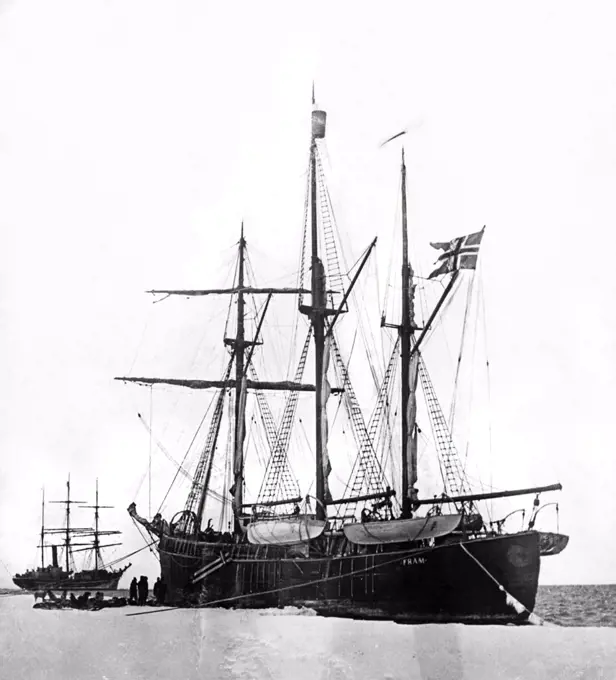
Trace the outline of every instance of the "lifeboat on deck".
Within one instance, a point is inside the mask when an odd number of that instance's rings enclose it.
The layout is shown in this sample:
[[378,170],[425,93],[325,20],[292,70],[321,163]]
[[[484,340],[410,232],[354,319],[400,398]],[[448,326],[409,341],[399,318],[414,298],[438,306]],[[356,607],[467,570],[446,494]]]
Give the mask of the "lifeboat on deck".
[[299,516],[264,519],[251,522],[247,528],[247,538],[250,543],[256,545],[289,545],[301,543],[316,539],[323,534],[327,523],[323,520],[318,520],[311,516]]
[[342,528],[346,537],[351,543],[362,545],[368,545],[394,543],[400,543],[437,538],[448,535],[457,529],[463,516],[456,514],[416,518],[356,523],[346,525]]

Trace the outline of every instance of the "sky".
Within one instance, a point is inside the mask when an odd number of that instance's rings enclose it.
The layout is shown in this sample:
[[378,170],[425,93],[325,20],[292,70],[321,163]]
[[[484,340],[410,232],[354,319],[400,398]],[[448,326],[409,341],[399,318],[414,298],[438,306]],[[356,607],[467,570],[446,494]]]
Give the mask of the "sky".
[[[616,246],[613,188],[616,177],[616,53],[612,34],[616,10],[609,2],[487,2],[277,3],[90,1],[0,1],[0,374],[4,388],[0,395],[0,586],[10,585],[10,575],[36,563],[42,486],[49,499],[62,500],[68,473],[78,499],[91,502],[98,477],[107,526],[124,532],[119,556],[144,545],[124,510],[132,500],[147,508],[146,474],[150,439],[134,414],[149,413],[166,447],[177,459],[212,395],[176,396],[191,417],[165,439],[168,400],[114,381],[113,376],[131,374],[145,357],[206,375],[210,367],[221,368],[199,342],[223,312],[192,301],[183,309],[154,304],[144,291],[156,287],[206,287],[227,282],[242,219],[260,283],[294,279],[301,239],[312,81],[319,105],[328,111],[327,143],[331,192],[351,263],[378,234],[376,277],[385,281],[398,202],[399,143],[380,149],[381,141],[405,128],[411,248],[487,228],[481,256],[491,377],[493,484],[500,488],[561,482],[560,529],[572,537],[566,552],[543,561],[541,583],[614,583],[616,574],[615,499],[612,488],[616,465],[610,451],[616,369],[613,340],[616,324],[611,254]],[[158,452],[151,504],[158,504],[174,471]],[[146,550],[133,558],[134,569],[155,577],[158,563]]]

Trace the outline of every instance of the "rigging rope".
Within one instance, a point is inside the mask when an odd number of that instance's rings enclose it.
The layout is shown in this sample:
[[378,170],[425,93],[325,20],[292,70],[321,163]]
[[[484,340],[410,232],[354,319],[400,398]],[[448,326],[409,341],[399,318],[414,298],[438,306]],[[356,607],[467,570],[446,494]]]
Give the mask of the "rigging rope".
[[197,437],[208,415],[210,410],[219,397],[218,393],[215,393],[212,398],[208,407],[198,426],[196,431],[180,464],[163,499],[160,504],[157,512],[161,512],[162,508],[177,478],[180,473],[180,469],[184,469],[184,464]]
[[460,347],[457,358],[455,375],[450,408],[449,421],[449,427],[453,433],[454,428],[454,420],[457,402],[458,390],[458,385],[462,361],[464,351],[468,321],[471,306],[474,277],[474,271],[471,276],[469,285],[467,291],[467,296],[461,334]]
[[[225,455],[225,469],[229,464],[229,462],[233,459],[234,449],[234,432],[232,427],[227,428],[227,439]],[[234,412],[234,399],[230,398],[227,400],[228,410],[228,415],[229,423],[233,422]],[[219,531],[222,531],[223,518],[225,514],[226,504],[223,504],[219,517]],[[223,493],[224,493],[226,485],[227,476],[225,474],[225,478],[223,481]],[[211,455],[214,456],[217,447],[214,447]],[[244,477],[241,482],[245,487]],[[240,507],[237,511],[241,511]]]
[[491,573],[466,547],[463,543],[458,544],[466,554],[471,557],[474,561],[496,585],[500,591],[504,593],[506,597],[506,604],[514,609],[519,614],[528,613],[528,622],[534,625],[545,625],[545,622],[539,617],[533,613],[507,591],[504,587]]
[[110,562],[106,563],[106,567],[110,568],[122,561],[123,561],[132,556],[146,549],[150,548],[157,543],[157,539],[151,542],[138,549],[119,558],[117,558]]
[[[398,244],[399,243],[395,236],[395,234],[398,228],[398,216],[400,208],[401,185],[402,179],[400,175],[398,182],[396,193],[396,200],[392,231],[389,259],[387,270],[389,272],[393,272],[394,252],[399,249]],[[383,301],[383,306],[381,316],[384,319],[387,313],[387,308],[389,296],[389,291],[392,286],[388,281],[385,288],[385,295]]]
[[[224,331],[224,337],[230,337],[229,327],[231,316],[231,312],[232,308],[235,303],[233,294],[229,298],[229,302],[227,310],[227,317],[225,322]],[[235,259],[235,270],[233,276],[233,287],[237,286],[239,279],[239,257]]]
[[[342,245],[341,233],[336,218],[332,199],[328,189],[322,160],[318,151],[317,158],[318,187],[321,192],[321,200],[323,235],[329,282],[335,288],[339,283],[341,295],[345,289],[340,271],[338,252],[345,268],[349,273],[357,266],[349,267]],[[357,288],[363,287],[361,282],[352,291],[350,297],[354,308],[358,310],[357,317],[357,325],[361,335],[374,384],[378,392],[381,381],[376,369],[377,362],[374,357],[378,346],[372,328],[372,324],[366,322],[363,316],[366,312],[366,304],[360,304]],[[345,305],[345,311],[348,311],[348,301]]]
[[[306,184],[304,210],[303,231],[302,243],[299,261],[298,288],[303,290],[304,286],[305,266],[307,244],[307,239],[309,216],[310,179],[310,172],[308,172],[306,178]],[[303,294],[300,293],[298,303],[298,307],[303,304]]]
[[[378,392],[382,379],[377,371],[378,360],[374,360],[377,353],[377,344],[374,335],[368,336],[366,327],[371,330],[371,324],[366,324],[362,313],[367,312],[365,304],[359,304],[359,296],[355,288],[351,294],[351,298],[355,307],[358,311],[357,327],[361,335],[374,386]],[[364,251],[348,272],[346,276],[349,278],[352,271],[364,257],[371,246],[368,246]],[[363,284],[359,281],[356,286],[361,290]],[[348,363],[349,367],[352,357],[352,351]],[[372,340],[373,348],[370,341]],[[353,343],[355,343],[355,336]]]
[[[488,442],[489,472],[490,488],[493,488],[492,441],[492,427],[491,404],[491,391],[490,368],[488,346],[487,327],[484,290],[482,277],[479,281],[479,290],[481,302],[481,309],[484,333],[484,344],[486,360],[486,370],[487,390],[488,406],[487,404],[488,416]],[[493,514],[493,505],[494,501],[491,499],[488,505],[488,510],[490,519]]]
[[[378,451],[379,445],[382,451],[380,461],[383,469],[386,469],[388,459],[391,467],[391,473],[390,477],[395,480],[399,479],[397,468],[397,462],[394,454],[399,452],[399,448],[394,446],[394,427],[393,422],[395,414],[392,414],[391,405],[394,398],[394,389],[396,385],[395,379],[400,353],[395,348],[399,345],[395,345],[392,354],[393,367],[388,366],[387,370],[393,374],[388,378],[387,371],[383,383],[388,382],[384,394],[382,407],[383,415],[379,429],[379,433],[375,446]],[[376,417],[376,408],[371,418]],[[395,499],[397,504],[400,502]]]
[[343,398],[348,418],[358,449],[358,454],[355,465],[351,474],[353,479],[352,492],[358,495],[365,489],[368,493],[383,492],[390,486],[375,450],[371,431],[366,424],[354,390],[346,364],[343,359],[334,333],[332,339],[332,346],[335,370],[339,381],[344,389]]
[[427,405],[438,454],[438,458],[442,474],[445,493],[450,496],[462,495],[468,491],[468,481],[461,466],[456,446],[439,402],[423,358],[420,353],[419,358],[419,375]]
[[[149,445],[148,470],[148,506],[149,516],[152,517],[151,510],[151,493],[152,489],[151,480],[152,452],[152,433],[150,428]],[[154,422],[153,421],[153,385],[150,385],[150,423]]]
[[[278,499],[296,497],[299,493],[299,485],[290,468],[288,456],[289,445],[300,393],[296,391],[289,391],[286,397],[284,409],[280,423],[277,428],[264,394],[257,390],[257,395],[259,407],[268,438],[271,453],[257,498],[258,503],[270,502]],[[295,374],[294,381],[300,383],[304,372],[310,341],[312,337],[312,327],[310,325]]]
[[143,548],[149,548],[150,552],[154,554],[156,558],[160,561],[160,555],[154,551],[151,546],[157,541],[149,543],[148,544],[148,540],[143,533],[141,528],[134,518],[131,518],[134,524],[137,528],[142,538],[147,545]]

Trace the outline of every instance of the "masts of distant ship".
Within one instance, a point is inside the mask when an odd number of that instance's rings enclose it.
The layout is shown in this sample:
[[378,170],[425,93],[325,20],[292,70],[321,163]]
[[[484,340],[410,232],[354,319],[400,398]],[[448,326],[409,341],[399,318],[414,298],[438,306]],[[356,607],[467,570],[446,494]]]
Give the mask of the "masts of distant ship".
[[43,570],[45,566],[44,561],[44,541],[45,531],[44,527],[45,521],[45,492],[43,487],[42,494],[42,503],[41,526],[41,567]]
[[66,545],[65,552],[66,572],[69,572],[69,563],[70,541],[70,479],[70,475],[67,481],[67,490],[66,513]]
[[98,478],[96,481],[95,506],[95,513],[94,544],[95,568],[95,572],[98,573],[99,551],[100,550],[99,543],[100,545],[99,536],[99,506],[98,483]]
[[414,296],[413,273],[408,254],[407,198],[406,193],[406,168],[403,148],[401,168],[402,242],[402,318],[399,330],[401,341],[401,397],[402,489],[402,517],[410,517],[417,494],[415,486],[417,479],[416,389],[417,385],[418,365],[416,357],[411,357],[411,346],[415,329],[414,320]]

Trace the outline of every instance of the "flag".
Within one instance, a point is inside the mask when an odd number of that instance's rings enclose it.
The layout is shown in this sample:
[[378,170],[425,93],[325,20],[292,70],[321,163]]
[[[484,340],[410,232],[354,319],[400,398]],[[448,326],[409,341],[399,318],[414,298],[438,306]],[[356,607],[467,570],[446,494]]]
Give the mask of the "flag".
[[449,242],[439,243],[431,243],[430,245],[435,248],[444,251],[436,261],[441,264],[429,275],[429,279],[448,273],[454,272],[463,269],[475,269],[476,267],[480,244],[484,233],[485,227],[481,231],[465,236],[456,238]]

